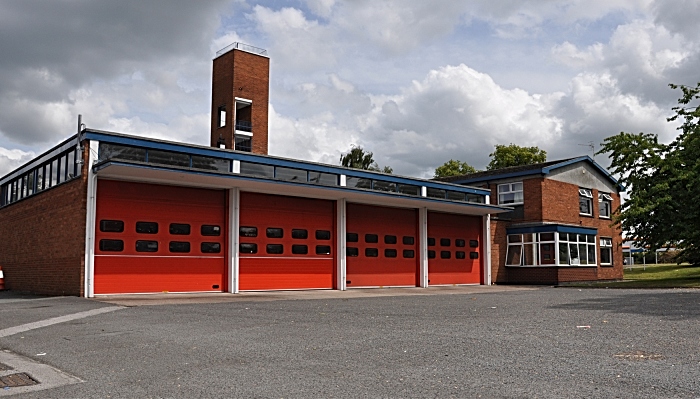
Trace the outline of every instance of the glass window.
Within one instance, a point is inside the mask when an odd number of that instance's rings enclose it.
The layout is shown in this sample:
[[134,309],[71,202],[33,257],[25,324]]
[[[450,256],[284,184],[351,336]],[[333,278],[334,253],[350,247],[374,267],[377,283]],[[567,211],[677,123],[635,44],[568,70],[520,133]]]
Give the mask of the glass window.
[[170,243],[169,241],[169,251],[172,253],[189,253],[190,251],[190,243],[188,242],[171,241]]
[[466,245],[466,241],[463,239],[455,239],[455,246],[458,247],[465,247]]
[[368,243],[378,243],[378,235],[376,234],[365,234],[365,242]]
[[396,192],[397,190],[397,184],[392,182],[388,182],[384,181],[374,180],[373,183],[373,190],[387,192]]
[[269,238],[283,238],[284,233],[282,228],[267,228],[266,231],[266,237]]
[[540,264],[547,265],[554,264],[555,262],[554,243],[540,243]]
[[283,254],[283,245],[281,244],[267,244],[266,247],[266,252],[269,254]]
[[305,170],[288,168],[280,167],[275,167],[275,178],[280,180],[289,181],[300,182],[307,183],[307,171]]
[[298,245],[294,244],[296,245],[292,245],[292,254],[308,254],[308,246],[306,245]]
[[450,259],[451,257],[451,252],[449,251],[441,251],[440,254],[441,259]]
[[136,252],[157,252],[158,250],[158,242],[156,241],[138,240],[136,242]]
[[45,166],[43,165],[37,169],[37,180],[36,191],[38,192],[43,190],[44,188],[44,176]]
[[580,214],[585,215],[592,215],[592,194],[591,189],[579,188],[579,200]]
[[60,172],[59,173],[58,166],[58,159],[54,159],[51,163],[51,187],[57,185],[59,181],[58,177]]
[[372,183],[371,179],[360,178],[358,177],[347,176],[346,179],[346,187],[353,188],[370,189],[371,187],[371,183]]
[[190,167],[190,156],[186,154],[158,150],[148,149],[148,163],[166,165],[170,166],[185,167]]
[[326,230],[318,230],[315,232],[315,236],[317,240],[330,240],[331,238],[331,232]]
[[337,186],[339,179],[339,175],[326,173],[309,171],[309,182],[311,183],[325,185],[333,186]]
[[440,246],[447,247],[451,246],[451,239],[447,238],[441,238],[440,241]]
[[378,249],[376,248],[366,248],[365,251],[365,256],[368,257],[378,257]]
[[394,235],[385,235],[384,238],[384,243],[387,244],[397,244],[397,237]]
[[384,252],[384,256],[387,258],[396,258],[397,256],[397,250],[395,249],[385,249]]
[[484,195],[480,195],[467,193],[467,200],[468,202],[477,203],[485,203],[485,197]]
[[220,236],[221,234],[221,227],[217,225],[202,225],[200,231],[201,235],[204,236]]
[[454,191],[447,191],[447,199],[455,201],[465,201],[466,199],[466,193]]
[[469,242],[469,246],[472,248],[478,248],[479,246],[479,241],[477,240],[470,240]]
[[98,157],[99,161],[112,160],[110,159],[142,162],[146,162],[146,149],[107,143],[100,143]]
[[555,240],[555,236],[554,233],[540,233],[540,241],[553,241]]
[[346,256],[353,257],[358,257],[359,255],[359,253],[358,248],[352,247],[347,247],[346,250]]
[[100,232],[113,232],[120,233],[124,231],[124,222],[116,220],[100,220]]
[[[510,234],[512,235],[508,235],[507,238],[508,243],[518,243],[522,242],[522,235],[520,234]],[[470,240],[470,244],[471,246],[471,242]]]
[[428,187],[427,190],[427,197],[432,198],[445,199],[446,197],[446,192],[445,190]]
[[598,193],[599,209],[599,217],[604,218],[611,218],[611,204],[612,198],[609,194],[603,193]]
[[507,249],[506,260],[506,266],[520,266],[522,263],[522,245],[518,244],[519,245],[509,245]]
[[537,253],[538,245],[537,243],[527,243],[523,245],[523,265],[538,265],[537,261],[539,258]]
[[188,224],[176,223],[171,223],[169,226],[169,233],[173,235],[189,235],[190,233],[190,225]]
[[415,256],[415,251],[413,250],[403,250],[403,258],[414,258]]
[[429,250],[428,253],[428,258],[430,259],[434,259],[436,258],[436,254],[434,250]]
[[403,236],[402,241],[403,244],[406,245],[414,245],[415,241],[414,237],[410,236]]
[[[221,251],[221,244],[219,243],[207,242],[202,242],[200,246],[201,252],[204,253],[220,253]],[[256,251],[257,253],[257,249],[256,247]]]
[[410,195],[415,196],[420,196],[421,191],[421,187],[419,186],[404,184],[398,184],[397,187],[398,192],[402,194]]
[[308,237],[308,231],[305,229],[292,229],[291,233],[291,237],[294,239],[307,239]]
[[119,252],[123,251],[124,247],[124,242],[121,240],[102,239],[99,243],[99,250],[106,252]]
[[455,256],[456,259],[466,259],[466,253],[463,251],[456,251]]
[[612,238],[601,237],[600,242],[600,265],[612,265]]
[[274,178],[274,167],[270,165],[266,165],[258,164],[242,161],[240,161],[240,174],[245,175],[256,176],[270,178]]
[[346,242],[358,242],[359,240],[358,234],[356,233],[347,233],[346,236]]
[[315,249],[315,253],[318,255],[330,255],[331,253],[331,247],[327,245],[317,245]]
[[498,192],[499,204],[523,204],[523,182],[516,182],[512,183],[500,184],[498,186]]
[[157,234],[158,232],[158,223],[154,222],[144,222],[140,221],[142,222],[136,222],[136,232],[142,234]]
[[242,237],[257,237],[258,233],[258,231],[256,227],[242,226],[239,229],[239,235]]
[[239,252],[243,254],[256,254],[258,250],[257,245],[258,244],[252,243],[240,243],[239,246]]
[[479,258],[479,254],[480,253],[472,251],[474,252],[470,252],[470,259],[477,259]]
[[75,175],[76,162],[75,161],[75,150],[71,150],[67,155],[66,175],[66,179],[71,179],[76,176]]
[[579,265],[580,263],[579,255],[578,250],[578,245],[575,243],[570,243],[569,246],[569,254],[570,264],[575,265]]
[[194,169],[209,170],[221,172],[230,172],[230,161],[225,159],[193,155],[192,155],[191,159],[192,163],[192,168]]
[[[252,137],[248,136],[238,135],[234,135],[234,143],[235,147],[234,149],[239,151],[250,152],[252,151]],[[241,123],[242,122],[237,122],[237,124]]]
[[27,195],[31,195],[34,193],[35,177],[35,173],[36,172],[32,171],[28,173],[27,178]]
[[428,241],[428,246],[435,246],[435,242],[436,244],[435,238],[429,237],[427,241]]

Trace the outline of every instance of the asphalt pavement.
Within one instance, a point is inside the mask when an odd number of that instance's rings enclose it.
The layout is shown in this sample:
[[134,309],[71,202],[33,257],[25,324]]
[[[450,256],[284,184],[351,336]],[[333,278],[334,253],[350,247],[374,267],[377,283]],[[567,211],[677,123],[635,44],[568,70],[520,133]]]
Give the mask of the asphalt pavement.
[[37,398],[315,398],[340,397],[391,398],[700,398],[700,290],[615,290],[609,289],[484,287],[476,289],[380,291],[356,292],[343,296],[333,292],[203,296],[170,296],[151,301],[102,298],[108,302],[66,297],[42,298],[0,292],[0,359],[26,359],[18,367],[32,377],[31,365],[51,367],[65,384],[41,385],[34,391],[18,388],[0,389],[0,397]]

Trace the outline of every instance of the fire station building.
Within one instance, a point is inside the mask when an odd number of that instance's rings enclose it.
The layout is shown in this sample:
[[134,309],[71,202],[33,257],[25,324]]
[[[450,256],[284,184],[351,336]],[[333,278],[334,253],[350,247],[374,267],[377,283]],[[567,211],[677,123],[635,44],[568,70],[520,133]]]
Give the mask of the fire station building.
[[491,189],[394,175],[282,158],[267,155],[268,127],[269,59],[264,50],[235,43],[217,54],[213,67],[211,146],[200,146],[95,130],[80,125],[75,135],[0,179],[0,260],[7,289],[43,294],[92,296],[106,294],[180,292],[231,292],[265,290],[331,289],[343,290],[358,287],[426,287],[436,285],[491,284],[491,215],[511,211],[512,207],[491,204]]

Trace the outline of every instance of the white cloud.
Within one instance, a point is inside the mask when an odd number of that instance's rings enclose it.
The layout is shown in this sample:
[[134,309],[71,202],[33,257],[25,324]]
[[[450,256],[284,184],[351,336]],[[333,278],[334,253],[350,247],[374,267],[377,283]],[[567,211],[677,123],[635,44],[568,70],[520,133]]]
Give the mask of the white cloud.
[[8,149],[0,147],[0,178],[23,164],[33,159],[37,155],[32,151],[27,152],[16,149]]

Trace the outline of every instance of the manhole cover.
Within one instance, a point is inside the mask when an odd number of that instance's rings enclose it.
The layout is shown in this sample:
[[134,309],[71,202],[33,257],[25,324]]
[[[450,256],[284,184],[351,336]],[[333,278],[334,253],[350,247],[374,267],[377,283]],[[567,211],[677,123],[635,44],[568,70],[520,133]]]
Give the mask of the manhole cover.
[[13,368],[9,366],[2,363],[0,363],[0,371],[3,371],[12,370]]
[[633,352],[622,353],[614,355],[614,357],[629,360],[658,360],[663,359],[663,356],[659,354],[650,353],[642,351],[635,351]]
[[0,376],[0,388],[8,388],[19,387],[35,385],[39,383],[33,379],[25,373],[17,373],[13,374],[4,376]]

